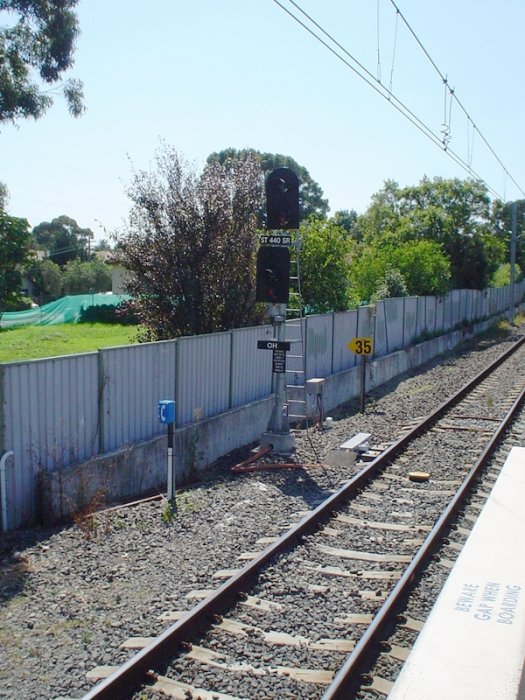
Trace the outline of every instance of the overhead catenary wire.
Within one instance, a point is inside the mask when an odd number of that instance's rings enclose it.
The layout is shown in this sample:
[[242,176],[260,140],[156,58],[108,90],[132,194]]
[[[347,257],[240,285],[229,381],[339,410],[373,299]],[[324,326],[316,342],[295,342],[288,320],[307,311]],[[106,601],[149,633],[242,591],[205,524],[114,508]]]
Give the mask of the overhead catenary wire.
[[[471,164],[463,159],[448,143],[443,137],[437,134],[391,91],[391,85],[387,88],[354,56],[326,30],[293,0],[287,0],[291,5],[307,19],[311,26],[303,21],[279,0],[273,0],[279,7],[337,58],[382,97],[388,101],[399,112],[460,167],[476,180],[483,182],[491,194],[497,198],[502,199],[501,195],[478,173],[473,169]],[[510,175],[491,147],[489,149],[509,177]],[[469,117],[473,126],[481,138],[485,141],[481,133],[475,126],[473,120]],[[329,43],[312,28],[313,25],[331,43]],[[520,191],[525,194],[513,178],[511,179]],[[396,6],[399,16],[403,18],[401,13]]]
[[413,37],[450,93],[450,103],[456,102],[459,107],[467,118],[473,129],[479,136],[485,145],[501,167],[506,175],[514,184],[523,196],[525,196],[525,192],[516,181],[509,172],[502,161],[486,138],[477,126],[461,101],[457,96],[456,91],[449,86],[448,79],[441,71],[420,39],[399,8],[395,0],[389,0],[396,12],[396,18],[400,17],[410,33]]

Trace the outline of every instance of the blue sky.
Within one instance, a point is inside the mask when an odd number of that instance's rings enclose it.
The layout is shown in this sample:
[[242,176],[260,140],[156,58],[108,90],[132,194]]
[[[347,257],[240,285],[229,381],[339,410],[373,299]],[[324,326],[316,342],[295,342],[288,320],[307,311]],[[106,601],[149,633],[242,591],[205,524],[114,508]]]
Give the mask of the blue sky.
[[[389,177],[403,185],[416,184],[423,176],[464,177],[469,176],[381,97],[284,12],[273,0],[94,0],[83,0],[77,5],[81,31],[71,76],[84,81],[87,111],[79,120],[70,117],[61,97],[40,121],[27,120],[0,127],[0,179],[10,189],[9,213],[27,218],[32,226],[65,213],[100,238],[124,224],[130,207],[125,192],[133,169],[149,169],[163,139],[199,170],[211,152],[233,147],[287,154],[306,167],[328,197],[332,212],[342,208],[365,212],[371,197]],[[525,189],[525,93],[523,88],[525,61],[525,1],[513,0],[395,0],[397,4],[472,119],[521,189]],[[392,77],[392,92],[438,135],[448,107],[443,82],[400,20],[389,0],[304,0],[298,3],[355,58],[387,87]],[[490,153],[455,103],[450,118],[451,146],[502,197],[509,200],[525,197]],[[299,16],[289,0],[279,1]]]

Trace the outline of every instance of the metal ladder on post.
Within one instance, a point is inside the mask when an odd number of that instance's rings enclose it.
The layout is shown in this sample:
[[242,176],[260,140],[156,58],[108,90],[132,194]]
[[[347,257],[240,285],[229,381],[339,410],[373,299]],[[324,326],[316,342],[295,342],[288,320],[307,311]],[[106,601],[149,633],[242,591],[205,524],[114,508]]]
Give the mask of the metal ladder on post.
[[305,421],[307,417],[305,342],[304,333],[305,327],[304,320],[305,316],[302,299],[300,265],[299,261],[300,245],[299,231],[297,229],[294,243],[290,246],[291,250],[290,263],[291,272],[290,277],[290,299],[295,301],[295,304],[290,304],[286,311],[286,323],[287,339],[291,343],[290,350],[287,354],[286,373],[286,394],[288,406],[288,416],[291,424]]

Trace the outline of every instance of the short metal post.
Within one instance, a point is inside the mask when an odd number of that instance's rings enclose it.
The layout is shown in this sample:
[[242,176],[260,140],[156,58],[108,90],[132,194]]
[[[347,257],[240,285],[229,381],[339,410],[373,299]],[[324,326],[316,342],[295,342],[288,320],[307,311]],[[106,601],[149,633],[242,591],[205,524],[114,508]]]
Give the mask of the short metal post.
[[363,413],[365,412],[366,393],[366,361],[367,355],[362,353],[361,357],[360,376],[360,412]]
[[158,402],[158,414],[160,423],[167,425],[167,440],[168,444],[167,451],[167,498],[170,503],[175,498],[175,471],[173,463],[174,430],[175,414],[175,402],[171,400],[163,400]]
[[176,485],[175,481],[175,471],[173,467],[173,438],[174,432],[173,427],[173,423],[168,423],[167,428],[167,437],[168,441],[167,456],[167,497],[169,502],[174,498]]

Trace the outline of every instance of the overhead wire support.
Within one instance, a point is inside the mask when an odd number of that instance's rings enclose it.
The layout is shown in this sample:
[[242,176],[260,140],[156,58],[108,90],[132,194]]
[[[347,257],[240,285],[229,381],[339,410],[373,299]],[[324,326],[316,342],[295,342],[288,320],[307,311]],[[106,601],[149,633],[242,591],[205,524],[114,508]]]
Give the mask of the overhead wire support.
[[[497,198],[501,199],[501,195],[493,188],[457,153],[449,147],[443,144],[443,139],[427,125],[406,105],[373,76],[374,75],[293,0],[288,0],[308,21],[328,38],[334,45],[333,47],[289,9],[278,0],[272,0],[277,5],[346,66],[365,82],[407,119],[432,142],[442,150],[460,167],[476,180],[484,182],[490,192]],[[349,62],[345,57],[346,55],[355,65]],[[339,53],[334,46],[344,54]]]
[[392,59],[390,75],[389,84],[388,90],[390,94],[392,93],[393,81],[394,69],[396,54],[397,45],[399,13],[396,13],[396,18],[394,38],[392,55]]
[[[435,70],[449,91],[450,95],[450,101],[454,100],[458,105],[472,126],[473,131],[477,132],[479,136],[492,155],[501,167],[506,175],[512,182],[523,196],[525,196],[525,192],[509,172],[502,161],[486,138],[477,126],[466,109],[453,90],[448,85],[448,79],[443,74],[403,14],[394,0],[390,1],[396,12],[396,20],[400,17],[410,33],[413,37]],[[470,160],[473,158],[470,152]]]

